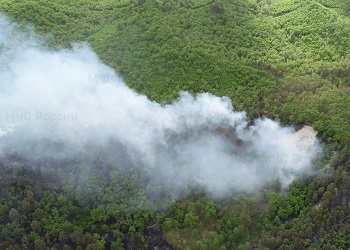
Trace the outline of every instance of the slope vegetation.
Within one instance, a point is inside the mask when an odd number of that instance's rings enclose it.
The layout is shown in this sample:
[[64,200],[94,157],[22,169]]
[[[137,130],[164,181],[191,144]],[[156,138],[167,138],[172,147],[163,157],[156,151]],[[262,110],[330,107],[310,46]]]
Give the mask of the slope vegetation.
[[17,165],[13,166],[7,161],[1,162],[0,235],[0,249],[45,249],[50,246],[59,249],[109,249],[153,247],[146,229],[159,224],[167,241],[181,249],[349,249],[350,244],[346,237],[350,232],[350,195],[349,191],[350,145],[350,2],[341,0],[149,0],[75,0],[1,0],[0,11],[20,22],[34,25],[38,32],[47,37],[52,47],[70,47],[72,42],[87,41],[106,64],[111,65],[133,89],[163,104],[176,99],[181,89],[194,93],[207,92],[231,98],[236,110],[246,110],[252,119],[263,113],[286,124],[307,122],[320,132],[320,136],[327,145],[324,158],[315,168],[315,176],[298,180],[282,193],[278,180],[257,194],[233,194],[225,200],[215,199],[199,188],[186,190],[179,201],[172,201],[170,207],[159,212],[155,210],[169,193],[149,200],[147,192],[158,187],[145,187],[147,182],[144,172],[137,168],[123,173],[107,168],[101,168],[100,156],[96,155],[95,166],[87,173],[73,162],[62,164],[43,162],[32,167],[16,158]]

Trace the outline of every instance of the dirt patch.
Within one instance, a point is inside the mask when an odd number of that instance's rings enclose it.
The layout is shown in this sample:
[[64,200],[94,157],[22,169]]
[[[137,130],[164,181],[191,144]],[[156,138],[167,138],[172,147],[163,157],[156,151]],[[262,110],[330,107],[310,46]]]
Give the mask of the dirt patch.
[[310,126],[306,125],[301,128],[303,129],[298,130],[294,135],[297,141],[298,141],[297,144],[300,149],[306,149],[312,146],[314,143],[316,139],[316,136],[318,132]]

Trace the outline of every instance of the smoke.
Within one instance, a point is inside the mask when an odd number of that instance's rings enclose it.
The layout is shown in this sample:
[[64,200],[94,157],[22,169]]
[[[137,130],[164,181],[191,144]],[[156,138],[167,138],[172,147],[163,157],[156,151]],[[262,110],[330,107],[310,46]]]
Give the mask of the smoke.
[[264,185],[276,178],[280,178],[284,185],[288,185],[295,175],[308,172],[318,149],[317,143],[307,150],[299,148],[297,139],[293,136],[294,130],[289,127],[281,127],[278,123],[268,119],[258,119],[250,126],[245,112],[235,112],[228,97],[218,97],[205,93],[194,96],[182,91],[179,99],[168,105],[163,106],[131,90],[111,68],[103,64],[87,44],[74,44],[71,49],[50,49],[45,42],[31,31],[21,32],[18,25],[0,15],[0,155],[18,154],[33,159],[48,157],[57,159],[73,157],[84,152],[103,150],[116,161],[141,165],[153,178],[153,182],[161,182],[167,187],[176,189],[183,188],[194,182],[203,186],[211,193],[220,195],[231,190],[240,190],[251,191]]

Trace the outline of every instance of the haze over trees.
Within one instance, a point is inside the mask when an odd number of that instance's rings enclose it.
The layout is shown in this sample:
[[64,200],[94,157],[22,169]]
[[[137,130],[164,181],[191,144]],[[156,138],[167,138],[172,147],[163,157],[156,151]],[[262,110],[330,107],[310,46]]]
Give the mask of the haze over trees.
[[[178,0],[67,1],[63,0],[2,0],[0,4],[0,11],[24,24],[22,29],[28,29],[27,24],[32,24],[38,32],[46,37],[53,48],[70,47],[72,42],[87,41],[106,64],[113,67],[133,89],[162,104],[166,104],[177,98],[180,90],[196,93],[209,92],[218,96],[230,96],[235,110],[246,111],[252,120],[264,113],[267,117],[279,119],[282,124],[310,124],[317,130],[324,146],[324,156],[315,166],[313,175],[295,180],[288,189],[282,189],[280,181],[276,180],[255,193],[234,193],[224,198],[217,198],[206,193],[201,186],[194,186],[181,193],[178,199],[173,199],[171,192],[162,191],[160,186],[149,186],[147,174],[140,166],[125,166],[117,160],[111,165],[103,151],[86,157],[94,163],[88,168],[74,161],[57,162],[53,159],[42,159],[37,162],[29,162],[17,155],[8,156],[0,161],[0,249],[138,249],[149,248],[166,243],[154,242],[155,235],[162,233],[163,238],[178,249],[348,249],[350,229],[349,191],[350,149],[350,2],[338,0]],[[94,81],[109,81],[108,75]]]

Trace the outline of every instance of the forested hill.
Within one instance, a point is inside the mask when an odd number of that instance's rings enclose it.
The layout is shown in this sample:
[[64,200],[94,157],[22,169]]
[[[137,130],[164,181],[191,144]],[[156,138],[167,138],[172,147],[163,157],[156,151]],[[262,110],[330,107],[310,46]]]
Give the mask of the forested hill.
[[[164,105],[177,98],[180,90],[196,93],[208,92],[220,96],[230,96],[235,110],[245,110],[252,119],[264,113],[267,117],[280,119],[283,124],[310,124],[317,130],[325,146],[325,157],[318,165],[314,176],[295,181],[287,193],[282,193],[278,181],[256,194],[235,194],[223,200],[214,199],[199,189],[186,190],[179,201],[172,201],[171,206],[158,211],[162,198],[149,199],[147,193],[151,187],[144,189],[147,182],[143,172],[137,168],[121,173],[112,168],[99,169],[99,161],[88,174],[74,162],[59,163],[47,161],[31,164],[15,157],[16,167],[11,166],[12,158],[1,161],[0,214],[0,249],[47,249],[51,247],[59,249],[141,249],[157,245],[149,234],[153,226],[161,230],[165,240],[180,249],[350,249],[350,195],[349,191],[350,151],[350,1],[340,0],[162,0],[54,0],[1,0],[0,11],[18,22],[34,25],[38,32],[49,39],[51,47],[70,47],[73,42],[87,41],[105,64],[112,66],[131,88]],[[129,210],[130,204],[138,209]]]
[[341,142],[350,136],[348,107],[349,97],[350,4],[346,1],[325,0],[317,1],[272,0],[268,1],[212,1],[208,0],[188,1],[77,1],[17,1],[3,0],[0,5],[3,12],[19,20],[34,24],[39,32],[53,36],[53,45],[68,46],[75,41],[88,41],[106,64],[113,66],[131,87],[157,101],[167,101],[175,99],[181,89],[195,93],[207,91],[220,96],[227,95],[232,99],[236,109],[245,110],[254,118],[264,109],[269,117],[279,117],[285,122],[306,122],[314,124],[315,128]]

